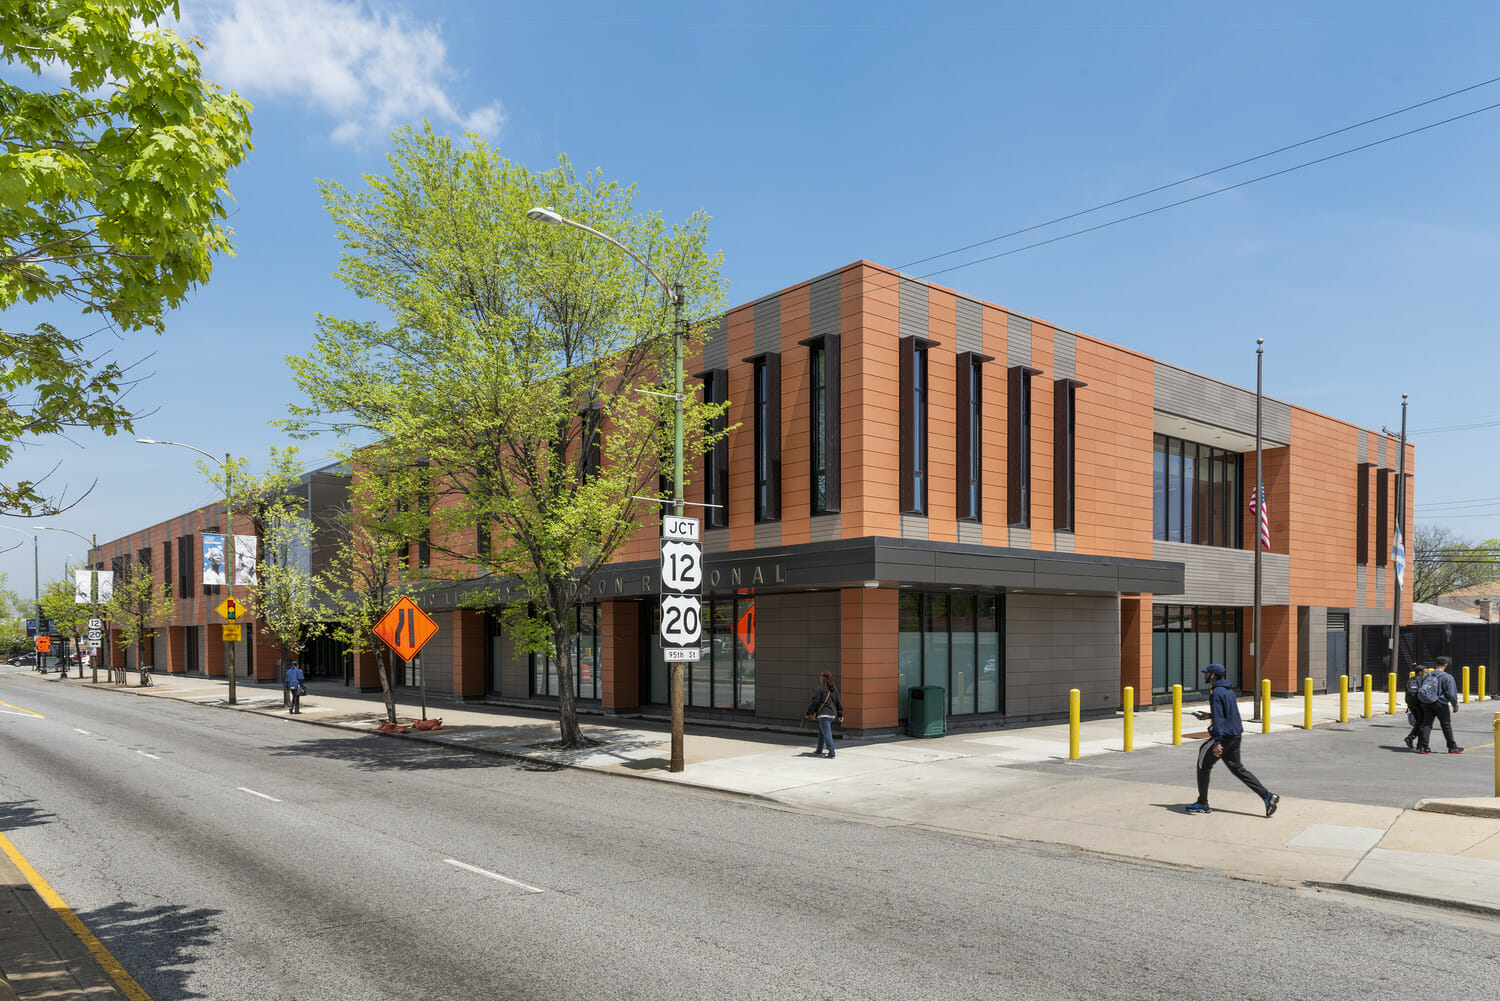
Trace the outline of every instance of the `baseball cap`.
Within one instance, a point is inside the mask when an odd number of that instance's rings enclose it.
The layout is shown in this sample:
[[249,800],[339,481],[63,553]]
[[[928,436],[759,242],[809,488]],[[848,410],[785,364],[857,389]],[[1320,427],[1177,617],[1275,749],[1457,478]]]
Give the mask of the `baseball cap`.
[[1227,677],[1226,669],[1220,664],[1214,663],[1203,668],[1201,673],[1205,676],[1223,678]]

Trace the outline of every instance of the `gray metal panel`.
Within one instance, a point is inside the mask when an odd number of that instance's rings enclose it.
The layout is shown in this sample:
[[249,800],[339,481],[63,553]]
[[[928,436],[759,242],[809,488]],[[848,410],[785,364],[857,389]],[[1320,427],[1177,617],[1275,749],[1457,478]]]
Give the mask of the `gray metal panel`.
[[[1183,592],[1171,595],[1174,603],[1210,605],[1254,605],[1254,551],[1158,541],[1153,541],[1153,559],[1181,563],[1184,568]],[[1289,558],[1286,554],[1262,553],[1262,603],[1268,605],[1287,605],[1289,598]]]
[[1056,531],[1054,534],[1054,547],[1055,551],[1072,553],[1075,552],[1076,540],[1076,536],[1074,532]]
[[777,353],[781,351],[781,298],[776,296],[756,302],[753,308],[754,354]]
[[1371,461],[1369,457],[1370,453],[1370,433],[1363,429],[1357,430],[1358,450],[1358,462],[1364,463]]
[[1377,566],[1375,569],[1376,593],[1375,602],[1377,606],[1384,606],[1388,601],[1386,590],[1387,568]]
[[929,337],[929,289],[927,284],[902,276],[899,280],[899,301],[898,332],[900,337],[915,336],[925,338]]
[[928,520],[926,516],[903,514],[900,516],[901,522],[901,538],[926,540],[930,537]]
[[841,514],[836,513],[811,517],[810,522],[809,535],[811,542],[823,542],[836,540],[841,537]]
[[[1253,436],[1255,432],[1256,392],[1156,360],[1154,364],[1154,409],[1167,413]],[[1262,440],[1269,447],[1290,444],[1291,432],[1290,405],[1264,396]]]
[[836,273],[813,281],[809,287],[810,303],[810,335],[815,336],[840,333],[841,321],[841,275]]
[[703,549],[706,554],[720,554],[730,552],[729,531],[726,527],[719,529],[706,529],[703,533]]
[[959,296],[956,302],[956,344],[955,349],[957,353],[970,352],[983,353],[982,318],[983,313],[981,302]]
[[822,670],[831,669],[837,674],[841,656],[840,627],[840,595],[832,592],[759,596],[756,601],[757,640],[755,682],[755,716],[764,719],[796,720],[801,718]]
[[1381,434],[1376,438],[1377,465],[1382,468],[1390,468],[1390,463],[1387,453],[1387,448],[1390,441],[1389,436]]
[[1355,606],[1361,607],[1365,606],[1368,583],[1367,584],[1368,570],[1366,565],[1361,564],[1356,566],[1356,587]]
[[1006,364],[1008,368],[1017,365],[1030,365],[1032,354],[1032,321],[1028,318],[1007,313],[1007,351]]
[[782,535],[782,527],[779,521],[757,523],[754,527],[754,544],[757,549],[775,547],[781,545]]
[[980,523],[971,521],[959,521],[956,526],[958,542],[964,544],[983,545],[983,527]]
[[1076,379],[1076,335],[1071,332],[1055,328],[1054,335],[1054,354],[1052,370],[1048,375],[1055,379]]
[[703,366],[704,370],[729,368],[729,351],[725,320],[722,315],[711,320],[709,338],[705,345],[703,355]]
[[1029,549],[1031,547],[1030,530],[1031,529],[1011,526],[1008,529],[1008,545],[1013,548]]
[[1006,716],[1019,717],[1067,712],[1070,688],[1079,687],[1084,710],[1099,710],[1120,706],[1120,623],[1118,598],[1106,596],[1025,595],[1007,595],[1005,608]]

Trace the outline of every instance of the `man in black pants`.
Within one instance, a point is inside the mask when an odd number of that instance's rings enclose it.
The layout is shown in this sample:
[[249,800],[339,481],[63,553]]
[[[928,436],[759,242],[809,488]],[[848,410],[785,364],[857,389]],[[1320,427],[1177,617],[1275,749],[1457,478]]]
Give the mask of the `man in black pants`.
[[1460,708],[1456,683],[1447,670],[1452,660],[1446,656],[1438,656],[1434,670],[1424,677],[1418,687],[1418,697],[1422,711],[1416,750],[1422,754],[1430,753],[1430,734],[1434,721],[1439,722],[1450,754],[1462,753],[1463,749],[1455,740],[1452,728],[1450,710],[1455,712]]
[[1275,814],[1280,797],[1266,789],[1255,776],[1241,764],[1240,751],[1243,728],[1234,689],[1227,681],[1225,668],[1218,664],[1211,664],[1202,670],[1210,685],[1210,713],[1195,712],[1196,718],[1210,718],[1209,738],[1199,747],[1197,763],[1198,799],[1185,808],[1188,813],[1209,814],[1208,793],[1211,769],[1221,758],[1231,772],[1262,799],[1267,818]]

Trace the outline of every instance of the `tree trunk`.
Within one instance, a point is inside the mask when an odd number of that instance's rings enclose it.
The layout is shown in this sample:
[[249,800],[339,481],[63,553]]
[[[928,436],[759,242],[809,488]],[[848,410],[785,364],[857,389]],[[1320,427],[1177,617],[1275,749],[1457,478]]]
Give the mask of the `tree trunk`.
[[391,655],[389,649],[382,651],[381,657],[377,661],[377,672],[379,676],[388,719],[391,724],[397,724],[396,710],[393,691],[389,664]]
[[280,664],[278,673],[279,675],[278,680],[283,693],[283,708],[286,709],[290,708],[290,693],[285,682],[287,663],[287,651],[285,642],[278,638],[278,643],[280,650]]
[[559,684],[559,713],[560,745],[565,748],[587,747],[589,743],[582,735],[577,716],[572,663],[567,654],[571,646],[566,617],[561,628],[554,622],[554,654]]

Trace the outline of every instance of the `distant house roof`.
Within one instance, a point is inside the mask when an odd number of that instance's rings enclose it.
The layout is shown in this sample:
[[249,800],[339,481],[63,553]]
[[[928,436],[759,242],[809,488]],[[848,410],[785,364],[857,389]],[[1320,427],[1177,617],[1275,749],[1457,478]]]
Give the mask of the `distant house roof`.
[[1461,611],[1433,604],[1416,602],[1413,606],[1412,624],[1475,623],[1480,621],[1476,610]]
[[1500,581],[1490,581],[1455,590],[1442,595],[1443,598],[1456,597],[1500,597]]

